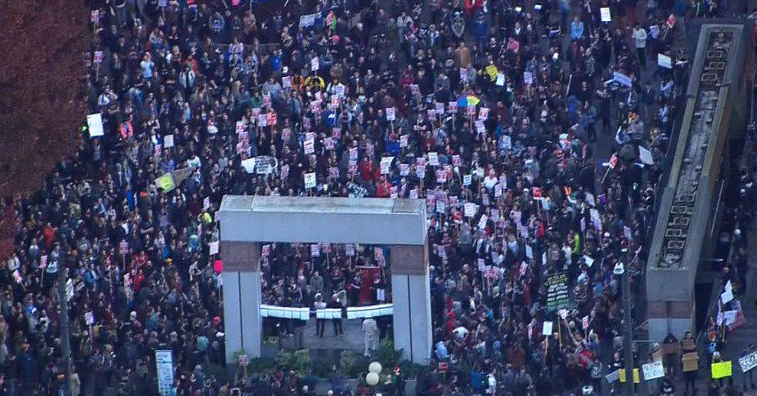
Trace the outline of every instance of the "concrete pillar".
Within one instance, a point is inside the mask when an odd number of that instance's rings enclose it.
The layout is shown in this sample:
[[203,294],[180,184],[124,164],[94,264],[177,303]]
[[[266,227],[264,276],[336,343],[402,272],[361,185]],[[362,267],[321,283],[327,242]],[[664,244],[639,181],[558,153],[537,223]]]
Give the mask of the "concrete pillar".
[[694,327],[695,315],[694,303],[686,301],[647,301],[647,312],[649,331],[649,340],[653,342],[661,342],[669,333],[673,335],[680,340],[687,331],[697,333]]
[[390,249],[393,313],[394,346],[396,350],[402,350],[403,358],[419,364],[428,365],[433,345],[431,308],[430,299],[430,284],[428,272],[428,250],[426,245],[392,245]]
[[260,256],[260,247],[258,243],[252,242],[223,241],[221,245],[221,251],[223,259],[224,315],[224,329],[226,333],[226,362],[231,363],[234,353],[243,350],[250,358],[259,357],[261,353],[262,339],[262,319],[260,315],[261,289],[259,260]]

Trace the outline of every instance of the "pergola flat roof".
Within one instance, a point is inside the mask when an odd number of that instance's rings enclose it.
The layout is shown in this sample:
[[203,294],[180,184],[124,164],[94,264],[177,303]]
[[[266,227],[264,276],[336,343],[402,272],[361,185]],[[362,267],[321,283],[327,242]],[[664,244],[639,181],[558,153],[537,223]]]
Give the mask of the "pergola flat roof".
[[222,240],[230,241],[289,242],[316,243],[360,243],[402,245],[423,245],[426,241],[426,206],[424,200],[411,199],[354,198],[300,197],[244,196],[226,195],[223,199],[217,218],[221,223]]

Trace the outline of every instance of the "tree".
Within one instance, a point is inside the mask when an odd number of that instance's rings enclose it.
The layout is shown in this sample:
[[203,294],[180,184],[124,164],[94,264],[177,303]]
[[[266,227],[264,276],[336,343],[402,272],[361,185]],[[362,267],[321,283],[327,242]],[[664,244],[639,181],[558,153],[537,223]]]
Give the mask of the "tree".
[[[76,153],[80,144],[79,130],[84,114],[84,103],[81,80],[84,75],[83,55],[87,49],[87,12],[83,3],[70,0],[0,0],[0,58],[0,120],[0,198],[17,197],[40,188],[45,177],[58,162]],[[12,232],[14,218],[6,215],[7,205],[0,219],[0,238],[7,238]],[[13,243],[7,240],[0,240],[0,259],[8,255]]]

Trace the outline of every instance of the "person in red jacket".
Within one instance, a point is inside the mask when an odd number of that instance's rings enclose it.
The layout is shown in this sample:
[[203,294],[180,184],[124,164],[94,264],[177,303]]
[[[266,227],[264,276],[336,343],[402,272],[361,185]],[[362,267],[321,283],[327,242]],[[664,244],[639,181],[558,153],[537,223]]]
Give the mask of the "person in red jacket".
[[373,162],[370,158],[366,156],[362,161],[359,168],[361,177],[363,181],[367,182],[371,182],[373,180],[375,167]]
[[387,181],[385,176],[382,175],[377,185],[376,192],[376,196],[378,197],[385,198],[390,196],[391,194],[391,184]]

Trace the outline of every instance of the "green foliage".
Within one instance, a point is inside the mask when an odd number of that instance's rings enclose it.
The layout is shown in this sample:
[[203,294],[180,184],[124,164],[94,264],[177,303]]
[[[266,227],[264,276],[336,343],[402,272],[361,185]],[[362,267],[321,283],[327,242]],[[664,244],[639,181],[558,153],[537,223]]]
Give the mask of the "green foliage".
[[402,374],[405,378],[419,378],[419,374],[421,374],[428,371],[428,367],[421,365],[406,360],[402,360],[399,364]]
[[337,363],[334,357],[330,354],[323,354],[322,356],[320,355],[315,359],[313,359],[311,364],[313,376],[314,374],[316,377],[325,378],[329,378],[332,372],[332,366]]
[[295,371],[297,374],[302,376],[306,374],[311,364],[310,354],[308,349],[301,349],[303,350],[298,350],[293,353],[281,351],[277,354],[275,362],[276,368],[288,371]]
[[277,361],[273,359],[267,358],[255,358],[250,360],[250,362],[247,368],[248,375],[252,375],[271,374],[275,372],[277,368]]
[[376,360],[382,365],[383,371],[391,371],[393,367],[398,365],[401,359],[402,351],[395,351],[394,347],[393,342],[388,340],[381,343],[377,352]]
[[270,336],[263,341],[263,346],[268,347],[278,347],[279,345],[279,337],[275,336]]
[[349,378],[357,378],[361,372],[366,370],[370,361],[361,355],[359,355],[352,351],[345,350],[340,353],[340,367],[343,375]]

